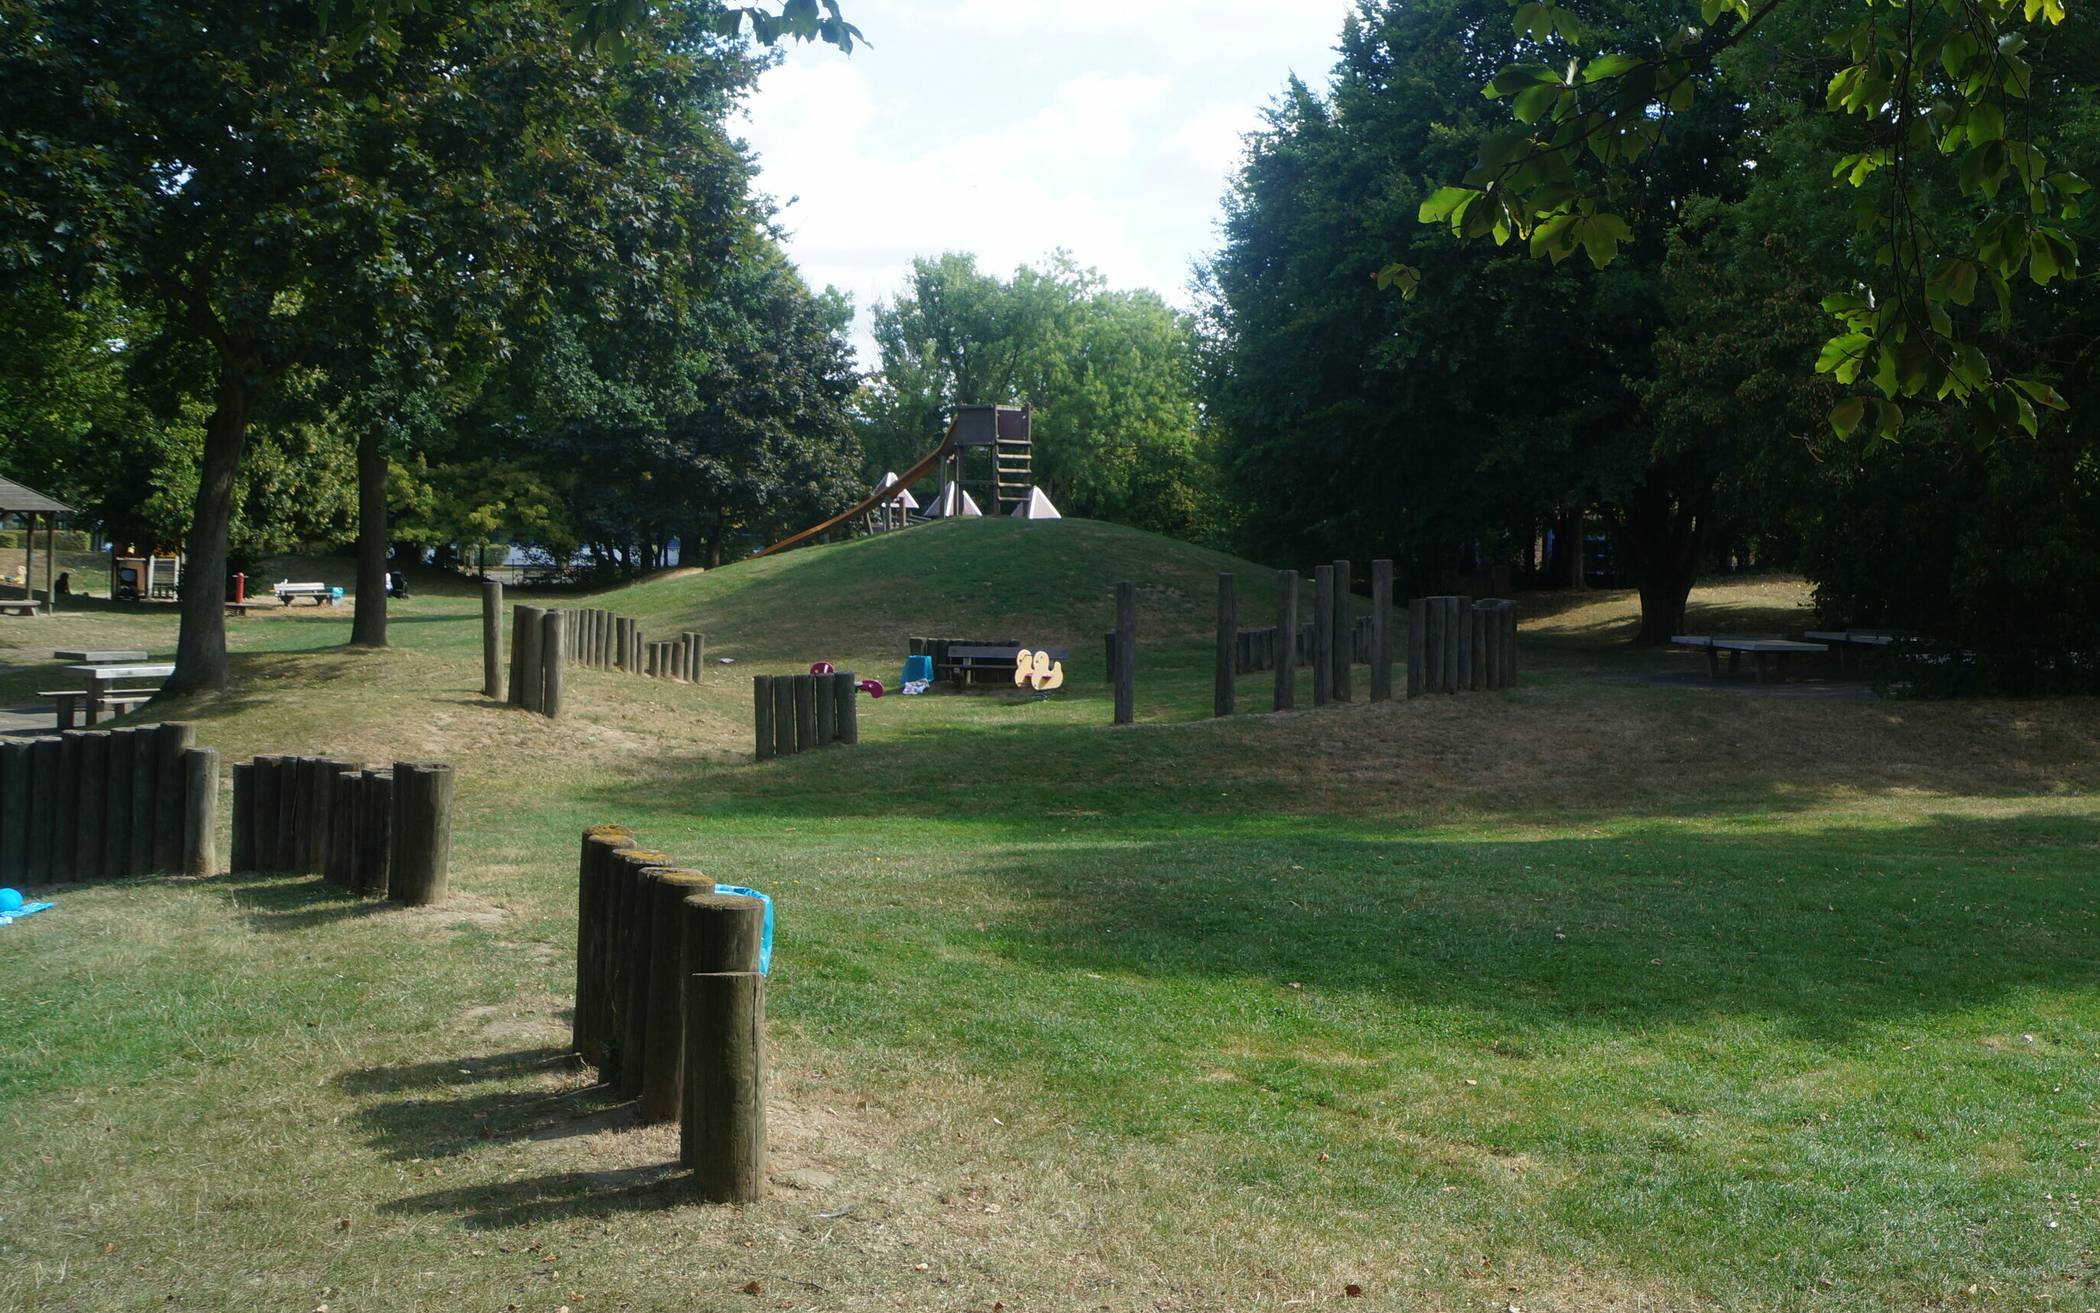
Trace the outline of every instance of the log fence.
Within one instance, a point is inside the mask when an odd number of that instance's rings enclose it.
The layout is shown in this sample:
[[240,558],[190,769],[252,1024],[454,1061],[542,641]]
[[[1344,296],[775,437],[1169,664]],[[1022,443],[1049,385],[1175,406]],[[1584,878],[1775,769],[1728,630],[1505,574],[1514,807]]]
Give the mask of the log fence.
[[102,730],[64,731],[52,737],[0,742],[0,885],[17,886],[124,878],[163,873],[211,874],[217,816],[217,753],[195,746],[192,726],[173,722]]
[[852,672],[753,677],[753,719],[755,760],[765,761],[831,745],[858,746],[858,681]]
[[234,872],[310,873],[359,896],[391,899],[414,907],[442,902],[447,895],[454,772],[448,764],[396,762],[389,768],[367,768],[342,759],[265,755],[235,765],[232,774],[232,819],[229,867]]
[[545,609],[521,604],[513,608],[506,691],[501,619],[502,585],[489,583],[483,592],[484,695],[552,718],[560,715],[571,669],[628,673],[686,683],[698,683],[705,667],[705,634],[688,630],[669,640],[647,640],[637,620],[600,609]]
[[606,1086],[633,1097],[642,1123],[679,1123],[681,1163],[692,1171],[692,1189],[705,1202],[754,1202],[764,1191],[766,902],[679,864],[667,854],[644,849],[624,826],[600,825],[583,830],[578,868],[578,915],[572,1048]]

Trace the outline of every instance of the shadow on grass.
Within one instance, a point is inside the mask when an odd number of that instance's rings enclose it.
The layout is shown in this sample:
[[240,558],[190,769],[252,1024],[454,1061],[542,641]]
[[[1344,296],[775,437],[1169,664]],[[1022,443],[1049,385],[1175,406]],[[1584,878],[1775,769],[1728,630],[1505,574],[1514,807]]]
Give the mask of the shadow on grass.
[[2100,822],[2088,817],[1978,821],[1943,817],[1918,827],[1731,836],[1666,833],[1530,842],[1463,843],[1357,837],[1326,827],[1257,841],[1144,842],[1017,849],[976,863],[986,877],[1021,893],[1024,912],[986,930],[996,949],[1044,970],[1265,983],[1450,1009],[1487,1034],[1568,1027],[1634,1030],[1701,1023],[1722,1015],[1777,1019],[1811,1042],[1844,1042],[1863,1024],[1963,1011],[2027,990],[2100,990],[2100,896],[2085,875],[2100,844]]
[[380,1212],[391,1215],[452,1215],[475,1229],[495,1229],[548,1221],[609,1217],[624,1213],[662,1211],[692,1203],[689,1175],[674,1161],[641,1166],[597,1171],[556,1172],[529,1178],[447,1189],[409,1196],[381,1206]]

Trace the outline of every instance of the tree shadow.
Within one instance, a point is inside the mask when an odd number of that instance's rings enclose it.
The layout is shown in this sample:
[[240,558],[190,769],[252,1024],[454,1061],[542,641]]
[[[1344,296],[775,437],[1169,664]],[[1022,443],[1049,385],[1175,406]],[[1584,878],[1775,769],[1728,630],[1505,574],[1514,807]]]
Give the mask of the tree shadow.
[[1667,846],[1636,836],[1463,844],[1321,830],[1272,836],[1258,853],[1233,840],[1018,849],[978,864],[992,879],[1017,889],[1026,910],[990,931],[1012,956],[1050,970],[1260,982],[1462,1010],[1488,1029],[1522,1030],[1544,1025],[1636,1030],[1699,1023],[1724,1014],[1779,1019],[1809,1040],[1842,1043],[1862,1024],[1965,1010],[2027,988],[2100,989],[2100,916],[2081,872],[2100,843],[2100,820],[2086,817],[1975,820],[1943,817],[1907,830],[1836,828],[1806,833],[1668,833]]
[[332,1078],[333,1085],[362,1101],[353,1117],[371,1143],[392,1161],[428,1160],[456,1156],[493,1142],[552,1141],[634,1126],[634,1102],[603,1083],[551,1090],[533,1082],[553,1071],[574,1070],[576,1056],[555,1045],[538,1048],[349,1071]]

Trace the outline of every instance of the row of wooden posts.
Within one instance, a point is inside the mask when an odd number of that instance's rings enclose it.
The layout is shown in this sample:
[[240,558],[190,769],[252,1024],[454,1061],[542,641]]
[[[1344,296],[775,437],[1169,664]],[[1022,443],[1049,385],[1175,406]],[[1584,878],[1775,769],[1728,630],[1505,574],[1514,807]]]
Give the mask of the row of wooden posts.
[[681,1162],[693,1170],[696,1193],[709,1202],[748,1202],[761,1197],[764,1178],[764,976],[760,970],[765,908],[760,899],[719,892],[713,878],[680,866],[668,854],[641,849],[631,831],[614,825],[584,830],[579,865],[576,997],[572,1025],[573,1048],[610,1086],[635,1099],[642,1122],[680,1122]]
[[315,874],[353,893],[419,906],[441,903],[448,890],[453,768],[446,764],[397,762],[390,768],[364,768],[348,760],[266,754],[234,766],[230,870]]
[[194,730],[187,724],[165,723],[106,730],[66,731],[52,737],[0,742],[0,884],[11,886],[130,877],[152,873],[210,874],[214,870],[219,773],[217,751],[194,746]]
[[1515,603],[1505,599],[1473,599],[1457,596],[1433,596],[1409,601],[1408,695],[1496,690],[1515,686],[1517,675],[1517,623]]
[[855,747],[858,743],[857,705],[858,681],[852,672],[753,677],[754,732],[757,759],[762,761],[835,744]]
[[[1235,713],[1238,675],[1261,669],[1274,671],[1273,710],[1296,707],[1298,667],[1311,665],[1314,705],[1353,701],[1353,665],[1368,665],[1370,701],[1392,698],[1393,564],[1383,559],[1372,561],[1370,615],[1351,618],[1352,565],[1343,559],[1314,570],[1314,617],[1309,625],[1299,624],[1299,573],[1291,569],[1278,573],[1276,625],[1265,629],[1240,629],[1235,574],[1218,574],[1214,715],[1221,717]],[[1515,603],[1504,600],[1430,597],[1409,602],[1408,695],[1513,687],[1517,674]],[[1136,584],[1118,583],[1114,629],[1106,635],[1108,675],[1114,691],[1114,722],[1127,725],[1135,719],[1135,654]],[[1295,636],[1292,661],[1281,658],[1285,635]]]
[[484,695],[552,718],[561,714],[567,667],[624,672],[686,682],[698,682],[705,663],[705,635],[690,630],[671,640],[646,640],[638,621],[598,608],[551,609],[522,605],[513,607],[507,681],[501,620],[503,605],[502,584],[491,580],[483,584]]

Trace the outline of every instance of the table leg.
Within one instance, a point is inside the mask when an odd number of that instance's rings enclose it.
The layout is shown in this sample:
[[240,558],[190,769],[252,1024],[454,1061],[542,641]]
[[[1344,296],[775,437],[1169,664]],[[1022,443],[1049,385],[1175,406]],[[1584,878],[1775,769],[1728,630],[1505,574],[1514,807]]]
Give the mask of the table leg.
[[86,705],[84,709],[84,723],[86,727],[93,728],[98,724],[105,682],[100,675],[90,674],[86,680]]
[[1706,651],[1707,662],[1711,679],[1718,680],[1721,676],[1719,653],[1710,646]]

